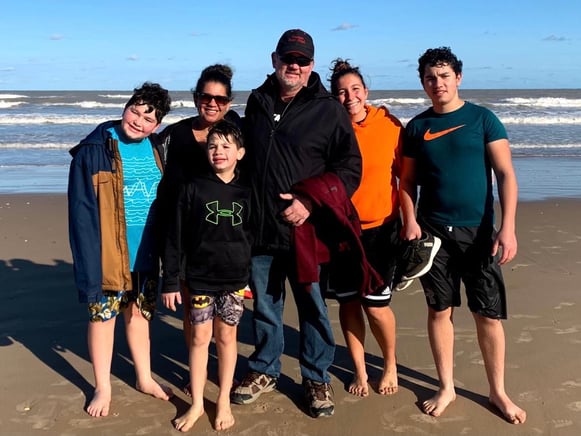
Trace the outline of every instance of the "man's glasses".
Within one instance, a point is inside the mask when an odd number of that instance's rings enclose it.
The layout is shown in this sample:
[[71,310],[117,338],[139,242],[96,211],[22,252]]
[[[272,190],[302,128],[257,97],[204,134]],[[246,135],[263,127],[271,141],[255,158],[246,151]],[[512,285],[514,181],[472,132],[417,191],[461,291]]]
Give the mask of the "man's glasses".
[[195,95],[200,104],[208,104],[213,100],[215,101],[218,106],[223,106],[229,103],[232,99],[226,96],[208,94],[206,93],[195,93]]
[[295,64],[296,64],[301,67],[305,67],[309,65],[312,61],[313,60],[309,58],[304,56],[297,56],[289,54],[288,54],[281,56],[279,54],[279,59],[284,63],[288,65]]

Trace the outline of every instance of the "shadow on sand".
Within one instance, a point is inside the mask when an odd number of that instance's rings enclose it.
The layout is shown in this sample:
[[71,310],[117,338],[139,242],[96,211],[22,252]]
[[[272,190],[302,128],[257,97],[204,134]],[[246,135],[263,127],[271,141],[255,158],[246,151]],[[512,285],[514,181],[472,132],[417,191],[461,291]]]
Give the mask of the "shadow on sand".
[[[46,365],[76,386],[90,400],[93,390],[92,377],[88,380],[70,362],[67,355],[71,353],[89,362],[86,340],[87,313],[84,305],[78,303],[73,277],[72,264],[61,260],[55,260],[53,265],[38,264],[25,259],[0,260],[0,282],[4,291],[3,303],[0,307],[0,346],[7,348],[19,342]],[[189,377],[187,353],[181,327],[181,311],[174,313],[160,306],[151,326],[152,352],[152,369],[154,375],[180,388],[185,386]],[[432,395],[439,384],[436,379],[406,366],[398,365],[399,386],[414,392],[419,404]],[[136,385],[132,362],[123,331],[123,322],[118,322],[116,326],[116,340],[111,374],[131,386]],[[352,379],[350,356],[345,346],[337,345],[334,364],[329,370],[345,387]],[[301,383],[283,374],[278,382],[278,390],[289,398],[297,407],[302,408],[302,393]],[[295,328],[285,325],[285,355],[298,361],[299,333]],[[253,336],[251,323],[252,309],[247,309],[240,324],[238,338],[239,344],[253,345]],[[370,380],[380,376],[383,363],[381,357],[367,353],[366,358]],[[215,346],[211,344],[208,376],[210,380],[217,384],[217,360]],[[482,395],[458,388],[457,393],[487,408],[488,399]],[[235,378],[240,379],[246,370],[248,356],[239,354]],[[189,406],[181,400],[174,401],[179,415]],[[288,309],[295,310],[294,301],[287,301]],[[212,413],[213,405],[210,401],[208,413]]]

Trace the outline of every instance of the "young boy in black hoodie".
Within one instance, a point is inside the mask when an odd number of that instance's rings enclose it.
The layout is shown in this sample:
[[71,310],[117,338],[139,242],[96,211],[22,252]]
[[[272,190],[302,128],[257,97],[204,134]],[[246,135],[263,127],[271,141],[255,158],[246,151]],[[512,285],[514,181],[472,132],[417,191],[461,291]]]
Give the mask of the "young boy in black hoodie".
[[174,421],[175,429],[185,432],[189,430],[204,412],[204,389],[207,377],[208,349],[213,334],[217,343],[219,390],[214,426],[216,430],[224,430],[233,426],[235,421],[231,410],[229,397],[237,358],[237,330],[244,308],[244,290],[249,278],[251,243],[248,226],[250,191],[241,181],[236,167],[245,152],[242,135],[238,127],[227,121],[219,121],[208,132],[207,151],[208,159],[213,171],[205,176],[196,178],[180,188],[174,220],[170,220],[164,254],[164,292],[179,295],[181,275],[184,279],[190,295],[189,309],[192,332],[189,361],[192,405],[188,411]]

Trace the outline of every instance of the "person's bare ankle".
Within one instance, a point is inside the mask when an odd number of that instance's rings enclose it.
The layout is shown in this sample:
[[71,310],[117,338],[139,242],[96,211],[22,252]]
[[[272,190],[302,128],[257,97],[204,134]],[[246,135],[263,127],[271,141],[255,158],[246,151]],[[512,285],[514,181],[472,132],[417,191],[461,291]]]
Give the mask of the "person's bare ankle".
[[95,417],[103,417],[108,416],[110,407],[111,399],[111,390],[110,385],[108,388],[106,387],[95,389],[93,396],[89,404],[86,409],[86,411],[90,416]]
[[491,394],[489,397],[489,401],[492,406],[498,409],[503,416],[507,422],[514,424],[521,424],[525,422],[527,416],[526,411],[522,409],[511,400],[506,394],[502,395],[497,395]]
[[433,397],[423,402],[422,407],[424,413],[428,414],[435,417],[441,416],[449,405],[456,399],[455,389],[449,389],[441,388]]

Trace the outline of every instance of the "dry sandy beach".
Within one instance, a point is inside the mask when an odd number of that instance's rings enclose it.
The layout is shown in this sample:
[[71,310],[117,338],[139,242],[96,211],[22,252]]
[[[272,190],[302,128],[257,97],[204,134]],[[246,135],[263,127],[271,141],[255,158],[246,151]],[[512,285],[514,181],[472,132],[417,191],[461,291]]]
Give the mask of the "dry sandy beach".
[[[351,377],[349,360],[339,328],[336,303],[329,302],[330,315],[336,329],[337,353],[332,372],[336,403],[336,415],[329,419],[311,419],[301,408],[301,391],[297,357],[297,322],[293,303],[289,301],[286,308],[287,345],[279,389],[246,406],[232,406],[237,422],[226,434],[239,435],[507,435],[556,435],[579,436],[581,432],[581,288],[579,282],[581,267],[581,200],[554,199],[545,201],[520,203],[518,217],[519,256],[503,270],[509,291],[509,320],[504,324],[507,338],[506,381],[509,395],[529,413],[526,424],[515,426],[507,423],[487,406],[487,385],[471,317],[465,305],[456,312],[455,374],[459,397],[439,419],[424,415],[417,405],[433,393],[437,383],[425,327],[425,305],[419,283],[396,295],[392,304],[398,323],[399,394],[385,398],[374,392],[364,400],[349,395],[344,387]],[[177,435],[170,421],[188,407],[188,399],[180,390],[188,376],[186,353],[178,317],[162,309],[152,324],[152,366],[157,379],[172,386],[177,395],[169,402],[161,402],[134,390],[134,374],[122,330],[118,331],[113,367],[113,400],[110,417],[91,419],[83,410],[92,393],[92,372],[86,349],[86,309],[77,300],[67,234],[66,197],[64,195],[0,195],[0,288],[3,294],[0,309],[0,435]],[[202,417],[190,433],[198,435],[216,434],[211,425],[217,391],[215,350],[212,350],[210,380],[206,393],[206,416]],[[238,375],[243,373],[251,349],[250,304],[240,328]],[[381,371],[380,352],[370,336],[367,346],[370,378],[376,377]]]

